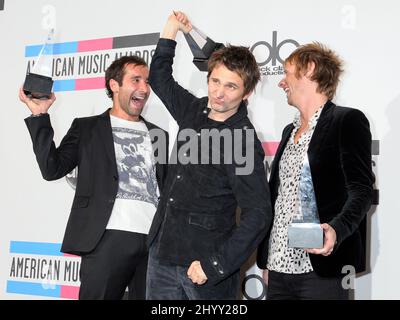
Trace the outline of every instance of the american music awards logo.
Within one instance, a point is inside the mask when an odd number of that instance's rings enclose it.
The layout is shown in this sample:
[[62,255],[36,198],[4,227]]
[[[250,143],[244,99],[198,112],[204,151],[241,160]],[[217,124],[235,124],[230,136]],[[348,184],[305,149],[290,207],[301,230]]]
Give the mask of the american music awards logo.
[[34,242],[20,241],[10,241],[10,247],[9,254],[10,258],[9,267],[9,273],[6,288],[6,292],[10,294],[15,294],[36,296],[43,297],[71,299],[78,299],[79,289],[79,285],[80,257],[60,252],[61,244],[55,243]]
[[[49,51],[53,55],[52,64],[52,77],[54,81],[53,88],[54,92],[67,91],[100,89],[105,88],[104,74],[109,65],[115,60],[123,56],[132,55],[136,55],[142,57],[148,64],[154,53],[159,37],[159,33],[148,33],[143,34],[86,40],[73,41],[58,43],[54,43]],[[39,45],[29,45],[25,47],[25,56],[27,59],[27,73],[34,67],[35,60],[41,51],[43,44]]]

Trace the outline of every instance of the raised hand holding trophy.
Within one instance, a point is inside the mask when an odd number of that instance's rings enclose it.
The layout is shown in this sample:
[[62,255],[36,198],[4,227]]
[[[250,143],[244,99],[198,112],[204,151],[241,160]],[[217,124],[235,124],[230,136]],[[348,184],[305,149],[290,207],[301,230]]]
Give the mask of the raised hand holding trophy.
[[27,73],[23,87],[24,93],[29,97],[39,99],[49,99],[51,92],[53,84],[52,75],[52,71],[54,36],[54,29],[51,29],[32,69],[32,71]]
[[293,218],[288,228],[288,247],[299,248],[323,248],[323,230],[320,225],[315,195],[307,153],[304,160],[299,183],[298,198],[298,213]]
[[217,43],[212,40],[198,29],[194,26],[192,26],[192,30],[189,32],[184,34],[186,40],[191,50],[194,57],[193,62],[200,71],[208,72],[208,60],[214,51],[225,46],[221,43]]

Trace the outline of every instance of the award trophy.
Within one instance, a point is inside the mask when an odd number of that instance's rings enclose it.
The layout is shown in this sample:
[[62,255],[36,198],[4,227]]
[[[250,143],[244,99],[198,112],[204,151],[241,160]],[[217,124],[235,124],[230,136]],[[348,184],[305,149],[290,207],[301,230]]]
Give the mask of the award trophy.
[[214,51],[224,47],[223,43],[217,43],[215,42],[205,35],[199,30],[196,27],[192,26],[192,29],[189,33],[185,33],[184,35],[194,57],[193,62],[199,70],[207,72],[208,68],[208,60]]
[[298,212],[293,218],[292,223],[289,224],[288,231],[288,247],[297,248],[323,248],[323,229],[321,228],[318,216],[316,201],[312,179],[307,153],[304,160],[299,183],[298,198],[299,196],[298,203],[299,203]]
[[51,29],[44,44],[32,69],[32,71],[27,73],[23,87],[24,92],[27,96],[38,99],[47,99],[50,97],[53,84],[52,75],[53,49],[54,29]]

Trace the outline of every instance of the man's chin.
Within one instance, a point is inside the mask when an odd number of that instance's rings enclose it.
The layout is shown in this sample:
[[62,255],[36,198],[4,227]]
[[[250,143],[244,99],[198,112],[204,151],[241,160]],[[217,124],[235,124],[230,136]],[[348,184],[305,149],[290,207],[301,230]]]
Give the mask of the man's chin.
[[133,112],[130,112],[129,115],[135,117],[140,116],[141,115],[141,111],[139,112],[140,111],[136,112],[137,111]]
[[129,114],[132,115],[136,115],[134,116],[140,115],[144,107],[144,105],[142,106],[132,105],[132,103],[129,107]]
[[215,105],[211,105],[211,109],[216,112],[220,113],[224,113],[226,111],[223,105],[219,105],[217,104]]
[[288,105],[293,106],[293,101],[292,103],[291,99],[287,98],[287,101]]

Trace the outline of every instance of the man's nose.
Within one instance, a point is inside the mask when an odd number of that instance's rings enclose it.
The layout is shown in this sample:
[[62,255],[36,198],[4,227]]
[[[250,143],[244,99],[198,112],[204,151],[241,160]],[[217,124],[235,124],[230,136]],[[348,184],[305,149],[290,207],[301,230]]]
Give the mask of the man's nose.
[[216,93],[218,98],[223,98],[224,96],[224,88],[225,87],[221,86],[216,89]]
[[139,91],[140,90],[147,93],[148,92],[150,91],[150,87],[148,83],[149,82],[144,81],[140,81],[139,87]]

